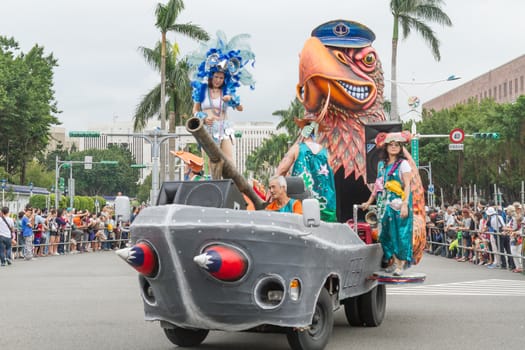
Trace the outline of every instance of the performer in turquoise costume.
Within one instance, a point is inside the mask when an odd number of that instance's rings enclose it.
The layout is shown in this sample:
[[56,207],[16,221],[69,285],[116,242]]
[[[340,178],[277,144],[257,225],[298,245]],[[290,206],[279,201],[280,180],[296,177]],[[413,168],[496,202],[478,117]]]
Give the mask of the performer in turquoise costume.
[[319,202],[321,211],[321,220],[329,222],[336,222],[336,200],[334,179],[333,172],[329,164],[329,158],[327,150],[314,140],[316,136],[319,126],[315,120],[315,116],[309,115],[302,119],[295,119],[296,123],[302,128],[301,137],[290,149],[279,165],[277,172],[278,175],[286,175],[292,166],[291,175],[302,177],[306,187]]
[[404,268],[408,267],[413,260],[412,251],[413,220],[412,199],[410,184],[412,170],[408,162],[403,155],[403,143],[410,141],[410,132],[385,134],[381,132],[376,139],[376,145],[383,148],[383,153],[378,165],[378,177],[371,195],[368,201],[362,204],[364,211],[377,198],[378,215],[381,219],[381,230],[379,238],[383,249],[385,261],[394,258],[394,263],[386,270],[400,277]]

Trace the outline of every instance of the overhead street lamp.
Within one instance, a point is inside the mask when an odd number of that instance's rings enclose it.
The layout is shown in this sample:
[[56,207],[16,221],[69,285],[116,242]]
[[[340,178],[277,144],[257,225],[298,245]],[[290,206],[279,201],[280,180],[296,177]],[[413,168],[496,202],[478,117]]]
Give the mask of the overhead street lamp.
[[152,170],[152,180],[151,199],[151,203],[155,204],[157,200],[159,189],[159,169],[160,147],[166,140],[179,138],[181,136],[176,133],[167,133],[158,128],[157,128],[147,133],[104,133],[92,131],[93,132],[81,131],[73,131],[69,133],[69,137],[99,137],[103,135],[106,136],[119,136],[138,137],[143,139],[152,145],[152,159],[153,163]]
[[386,79],[384,80],[393,83],[397,85],[431,85],[442,82],[452,81],[461,79],[462,78],[454,75],[451,75],[445,79],[438,80],[432,81],[419,82],[415,81],[404,81],[390,80]]
[[[407,81],[391,80],[385,79],[385,82],[390,82],[393,90],[397,87],[401,87],[403,85],[417,85],[421,86],[425,85],[430,86],[440,83],[454,81],[462,78],[453,74],[446,78],[432,81],[424,81],[420,82],[416,81]],[[401,119],[398,111],[397,94],[397,88],[395,95],[396,96],[391,96],[391,105],[390,120],[398,121]]]

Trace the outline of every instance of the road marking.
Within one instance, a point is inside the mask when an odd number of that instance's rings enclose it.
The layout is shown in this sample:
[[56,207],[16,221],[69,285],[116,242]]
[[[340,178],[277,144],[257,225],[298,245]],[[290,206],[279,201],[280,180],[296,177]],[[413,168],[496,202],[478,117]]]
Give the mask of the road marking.
[[432,285],[410,286],[388,286],[387,291],[387,295],[449,295],[472,296],[525,296],[525,281],[515,280],[491,279],[482,280],[459,282]]

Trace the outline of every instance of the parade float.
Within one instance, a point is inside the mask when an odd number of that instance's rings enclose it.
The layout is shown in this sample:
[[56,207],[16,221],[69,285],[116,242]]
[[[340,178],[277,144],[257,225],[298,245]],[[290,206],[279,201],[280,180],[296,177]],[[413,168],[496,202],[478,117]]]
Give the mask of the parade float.
[[[186,127],[197,140],[209,157],[209,161],[217,163],[222,179],[206,181],[165,182],[160,191],[157,205],[143,209],[131,226],[132,246],[118,251],[118,255],[139,272],[138,278],[146,320],[159,322],[169,340],[178,346],[189,347],[202,344],[210,330],[285,333],[292,350],[324,349],[332,332],[335,311],[342,307],[350,326],[378,327],[384,319],[386,306],[386,289],[375,271],[380,271],[383,252],[380,243],[364,240],[347,222],[329,223],[320,220],[319,201],[309,198],[303,182],[289,177],[288,194],[303,201],[303,215],[265,211],[263,201],[224,155],[205,128],[202,118],[196,116],[188,120]],[[333,125],[332,134],[323,136],[322,140],[335,156],[333,162],[334,171],[343,171],[343,179],[348,177],[363,184],[365,148],[364,133],[359,118],[381,121],[385,118],[377,101],[382,102],[382,74],[379,61],[371,44],[374,38],[372,31],[363,25],[352,21],[339,20],[325,23],[314,29],[301,54],[301,72],[298,93],[307,110],[316,113],[328,104],[330,112],[324,119]],[[335,65],[332,70],[321,73],[329,59]],[[355,65],[366,73],[352,73]],[[245,210],[249,200],[256,210]]]

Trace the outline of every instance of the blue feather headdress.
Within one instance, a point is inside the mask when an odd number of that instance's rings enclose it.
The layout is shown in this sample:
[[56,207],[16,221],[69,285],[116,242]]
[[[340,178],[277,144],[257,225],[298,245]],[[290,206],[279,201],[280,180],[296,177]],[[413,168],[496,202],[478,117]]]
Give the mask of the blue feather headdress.
[[233,107],[239,106],[240,102],[239,98],[236,94],[236,89],[242,85],[249,85],[253,90],[255,82],[252,75],[245,67],[250,63],[254,67],[255,56],[246,40],[250,37],[248,34],[240,34],[227,41],[225,34],[221,31],[217,31],[217,38],[201,44],[199,50],[191,54],[188,58],[188,62],[195,71],[193,74],[191,84],[193,88],[192,97],[195,102],[202,102],[204,98],[208,84],[208,80],[216,72],[223,72],[225,76],[223,92],[226,95],[232,95],[232,100],[227,104]]

